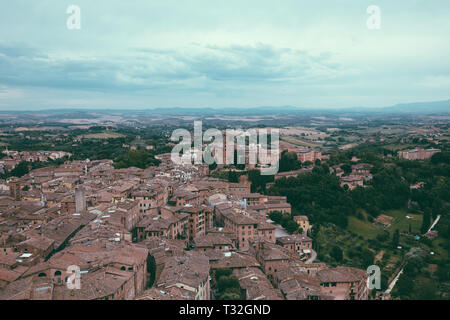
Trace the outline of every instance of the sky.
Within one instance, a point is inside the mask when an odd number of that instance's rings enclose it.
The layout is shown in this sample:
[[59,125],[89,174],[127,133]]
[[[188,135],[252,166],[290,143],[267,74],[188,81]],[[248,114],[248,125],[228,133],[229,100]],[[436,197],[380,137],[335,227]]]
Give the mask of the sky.
[[[400,103],[446,100],[450,98],[450,0],[279,0],[135,0],[131,1],[115,0],[38,0],[0,0],[0,110],[27,110],[73,108],[135,109],[173,107],[245,108],[263,106],[293,106],[313,108],[370,107],[388,106]],[[74,16],[66,11],[71,4],[80,7],[80,29],[68,29],[67,20]],[[379,29],[368,29],[367,22],[374,15],[366,9],[373,4],[380,9]]]

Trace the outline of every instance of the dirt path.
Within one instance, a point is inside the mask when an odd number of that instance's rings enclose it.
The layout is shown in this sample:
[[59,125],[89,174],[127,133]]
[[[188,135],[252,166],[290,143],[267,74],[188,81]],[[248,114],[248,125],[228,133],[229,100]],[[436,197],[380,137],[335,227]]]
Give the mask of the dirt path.
[[385,251],[383,250],[382,250],[375,256],[374,261],[375,265],[378,261],[381,261],[384,255]]

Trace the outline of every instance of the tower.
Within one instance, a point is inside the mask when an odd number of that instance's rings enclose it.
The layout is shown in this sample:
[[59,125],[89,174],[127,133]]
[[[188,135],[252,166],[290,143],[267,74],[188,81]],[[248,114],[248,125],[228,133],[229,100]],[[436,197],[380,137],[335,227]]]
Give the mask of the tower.
[[76,213],[80,213],[86,211],[86,202],[85,191],[83,187],[81,186],[77,186],[75,190],[75,209]]
[[12,178],[9,184],[10,192],[10,196],[16,201],[20,201],[21,199],[21,185],[20,180],[16,178]]

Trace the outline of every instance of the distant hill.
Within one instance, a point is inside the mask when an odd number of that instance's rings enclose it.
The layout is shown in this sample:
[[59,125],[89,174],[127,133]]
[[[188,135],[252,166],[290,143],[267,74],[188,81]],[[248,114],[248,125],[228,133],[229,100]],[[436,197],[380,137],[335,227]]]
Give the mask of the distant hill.
[[360,114],[371,113],[385,113],[394,114],[399,113],[422,114],[450,114],[450,100],[445,101],[423,102],[398,104],[393,106],[374,108],[359,107],[339,108],[313,108],[289,106],[266,106],[250,108],[163,108],[149,109],[142,112],[172,115],[178,114],[189,115],[201,115],[205,116],[222,115],[244,115],[251,116],[280,114],[278,115],[295,114],[347,114],[356,113]]
[[427,114],[431,114],[440,113],[438,114],[446,113],[450,113],[450,100],[444,100],[446,101],[422,102],[403,104],[398,104],[390,107],[382,108],[384,112],[397,113],[414,113]]
[[147,114],[176,115],[188,115],[215,116],[219,115],[236,116],[252,116],[301,114],[306,115],[344,114],[348,115],[355,114],[381,114],[385,113],[390,114],[450,114],[450,99],[443,101],[408,103],[399,104],[392,106],[374,108],[361,106],[344,108],[314,108],[290,106],[275,106],[218,108],[210,107],[201,108],[191,107],[171,107],[161,108],[135,109],[129,108],[125,109],[63,109],[16,111],[0,111],[0,113],[43,114],[63,114],[67,117],[68,116],[78,117],[82,114],[93,113],[122,114],[141,113]]

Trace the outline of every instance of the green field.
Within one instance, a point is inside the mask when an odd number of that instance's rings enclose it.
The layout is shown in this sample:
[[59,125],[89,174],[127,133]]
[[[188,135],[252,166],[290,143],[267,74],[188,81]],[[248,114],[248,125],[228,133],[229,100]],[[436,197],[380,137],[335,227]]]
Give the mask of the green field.
[[[414,214],[408,213],[404,210],[392,210],[384,213],[385,215],[390,216],[394,218],[390,227],[385,229],[391,234],[397,229],[401,232],[409,232],[409,227],[411,224],[411,234],[420,234],[420,230],[422,223],[422,215],[418,214]],[[383,233],[384,227],[380,225],[376,225],[370,222],[365,218],[364,222],[356,217],[352,216],[349,219],[348,230],[354,233],[367,239],[374,239],[377,235]],[[410,216],[409,220],[406,216]],[[365,213],[362,214],[366,217]]]
[[368,220],[363,221],[357,218],[357,217],[352,216],[350,217],[349,218],[348,227],[347,229],[352,232],[366,239],[374,239],[378,234],[382,233],[382,227],[375,226],[375,225],[367,221]]
[[79,138],[88,139],[112,139],[125,137],[124,135],[119,133],[113,132],[104,132],[100,133],[90,134],[79,136]]
[[[411,224],[411,232],[414,234],[420,234],[420,230],[422,223],[422,215],[418,214],[414,214],[408,213],[404,210],[393,210],[385,213],[385,214],[394,218],[391,226],[389,231],[392,233],[397,229],[401,232],[409,232],[409,227]],[[409,220],[406,216],[412,217]]]

